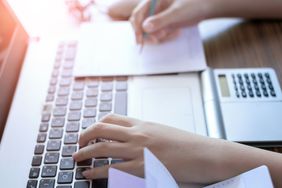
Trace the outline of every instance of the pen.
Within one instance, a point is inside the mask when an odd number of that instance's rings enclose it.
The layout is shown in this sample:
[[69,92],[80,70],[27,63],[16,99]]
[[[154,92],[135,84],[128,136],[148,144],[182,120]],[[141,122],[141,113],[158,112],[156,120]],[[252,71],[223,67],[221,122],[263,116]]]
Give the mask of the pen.
[[[153,15],[154,15],[156,7],[157,1],[158,0],[151,0],[150,2],[149,17]],[[144,40],[147,36],[148,34],[145,32],[143,32],[143,37],[141,43],[140,49],[140,53],[142,53],[144,46]]]

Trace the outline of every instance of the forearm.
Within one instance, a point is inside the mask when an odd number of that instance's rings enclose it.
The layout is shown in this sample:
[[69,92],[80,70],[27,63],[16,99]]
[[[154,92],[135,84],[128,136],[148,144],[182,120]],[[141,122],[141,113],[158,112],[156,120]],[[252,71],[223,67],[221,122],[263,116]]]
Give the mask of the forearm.
[[262,165],[266,165],[269,169],[275,187],[282,187],[282,180],[281,176],[282,168],[282,154],[272,152],[243,145],[224,141],[217,145],[218,151],[219,149],[217,158],[214,163],[216,171],[217,179],[220,180],[226,179],[226,177],[232,177],[236,175],[246,171]]
[[210,13],[211,13],[210,17],[233,17],[254,18],[274,18],[272,19],[278,18],[276,19],[282,18],[282,1],[280,0],[206,0],[209,1],[209,6],[211,9]]

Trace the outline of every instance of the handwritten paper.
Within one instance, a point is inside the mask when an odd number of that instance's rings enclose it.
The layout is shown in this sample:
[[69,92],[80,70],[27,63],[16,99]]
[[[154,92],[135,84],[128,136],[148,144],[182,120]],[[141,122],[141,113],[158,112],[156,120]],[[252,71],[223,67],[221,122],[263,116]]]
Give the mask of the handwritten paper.
[[181,30],[179,36],[172,40],[159,44],[153,45],[145,44],[142,52],[140,54],[140,46],[136,44],[134,32],[129,22],[99,22],[92,24],[87,24],[81,27],[81,37],[79,41],[79,45],[74,73],[75,76],[93,76],[116,75],[140,75],[149,74],[172,73],[194,71],[202,70],[206,68],[206,63],[201,38],[197,27],[192,27]]

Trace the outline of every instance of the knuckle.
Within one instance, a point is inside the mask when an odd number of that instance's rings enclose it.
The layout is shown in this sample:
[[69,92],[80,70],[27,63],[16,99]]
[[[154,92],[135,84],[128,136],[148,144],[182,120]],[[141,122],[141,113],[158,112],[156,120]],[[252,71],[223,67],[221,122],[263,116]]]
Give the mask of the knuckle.
[[101,122],[96,123],[92,128],[92,131],[96,132],[104,130],[105,126],[105,124]]

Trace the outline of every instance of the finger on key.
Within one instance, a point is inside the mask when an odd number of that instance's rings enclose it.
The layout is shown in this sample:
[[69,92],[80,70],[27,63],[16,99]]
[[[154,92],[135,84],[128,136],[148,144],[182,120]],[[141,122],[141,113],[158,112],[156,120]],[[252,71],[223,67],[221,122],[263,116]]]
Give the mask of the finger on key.
[[101,122],[98,122],[93,125],[89,127],[84,131],[80,134],[79,143],[80,146],[84,146],[88,144],[89,142],[98,138],[102,138],[110,140],[119,141],[124,142],[128,140],[129,136],[129,132],[128,128],[112,124],[109,124]]

